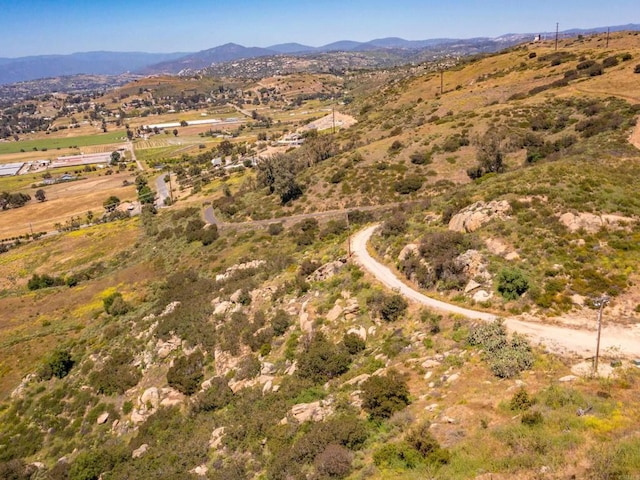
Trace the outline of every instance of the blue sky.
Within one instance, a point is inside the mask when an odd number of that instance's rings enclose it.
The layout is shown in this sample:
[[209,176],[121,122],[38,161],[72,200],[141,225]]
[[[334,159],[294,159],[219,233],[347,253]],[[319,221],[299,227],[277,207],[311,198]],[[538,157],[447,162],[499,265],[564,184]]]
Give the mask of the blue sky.
[[44,54],[62,54],[94,50],[159,52],[196,51],[231,42],[249,46],[267,46],[279,43],[295,42],[317,46],[345,39],[364,41],[376,38],[396,36],[412,40],[442,37],[467,38],[479,36],[496,36],[506,33],[531,33],[554,30],[556,21],[560,23],[560,29],[583,28],[640,23],[640,0],[533,0],[527,2],[520,0],[234,0],[0,0],[0,57],[13,57]]

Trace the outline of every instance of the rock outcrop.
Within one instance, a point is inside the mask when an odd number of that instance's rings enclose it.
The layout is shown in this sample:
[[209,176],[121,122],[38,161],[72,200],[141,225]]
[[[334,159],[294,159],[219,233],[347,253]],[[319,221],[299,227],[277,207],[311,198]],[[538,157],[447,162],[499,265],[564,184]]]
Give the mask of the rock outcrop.
[[612,214],[598,215],[586,212],[575,213],[567,212],[559,216],[559,220],[571,233],[581,230],[592,234],[597,232],[603,228],[611,229],[615,230],[620,229],[631,223],[635,223],[635,220],[631,218]]
[[477,202],[463,209],[451,218],[448,226],[449,230],[465,233],[476,231],[481,227],[495,218],[506,219],[512,208],[506,200],[499,201],[492,201],[487,203],[483,202]]

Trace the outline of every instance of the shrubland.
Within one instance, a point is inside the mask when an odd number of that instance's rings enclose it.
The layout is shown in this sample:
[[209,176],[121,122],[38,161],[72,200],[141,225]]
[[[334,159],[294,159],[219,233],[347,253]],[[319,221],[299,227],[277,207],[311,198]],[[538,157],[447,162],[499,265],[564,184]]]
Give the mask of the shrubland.
[[[592,315],[588,298],[607,292],[619,306],[618,324],[636,322],[635,267],[638,260],[638,151],[627,142],[638,113],[636,90],[619,95],[615,86],[626,84],[640,47],[619,33],[620,51],[601,51],[589,40],[554,53],[548,44],[520,46],[497,55],[466,60],[446,74],[448,88],[435,96],[436,75],[407,71],[380,75],[365,94],[362,86],[348,107],[358,119],[356,126],[333,133],[312,133],[303,147],[202,181],[205,157],[166,158],[187,192],[171,207],[12,247],[0,255],[3,342],[0,372],[14,372],[2,385],[4,402],[0,411],[0,473],[8,478],[285,478],[532,478],[632,478],[640,467],[635,426],[638,420],[637,369],[608,351],[604,356],[615,374],[605,378],[583,375],[565,382],[575,358],[556,356],[507,331],[501,322],[482,324],[414,305],[397,292],[385,291],[348,257],[346,242],[355,229],[374,220],[382,224],[371,245],[373,253],[417,287],[448,300],[506,316],[524,312],[539,317],[568,314]],[[451,229],[453,219],[470,207],[494,208],[498,201],[505,208],[472,229]],[[201,207],[211,206],[224,223],[205,225]],[[331,209],[339,211],[321,216],[289,216]],[[239,142],[229,142],[227,155],[239,154]],[[487,295],[478,301],[468,293],[481,288]]]

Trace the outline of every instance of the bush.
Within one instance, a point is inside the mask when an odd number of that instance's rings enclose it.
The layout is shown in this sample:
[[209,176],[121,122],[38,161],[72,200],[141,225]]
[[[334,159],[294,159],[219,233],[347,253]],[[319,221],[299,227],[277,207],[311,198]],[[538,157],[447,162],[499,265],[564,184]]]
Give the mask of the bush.
[[431,162],[431,154],[430,152],[422,151],[419,151],[415,152],[410,155],[410,159],[411,163],[418,165],[423,165],[432,163]]
[[49,288],[51,287],[64,285],[65,283],[64,279],[60,277],[53,277],[46,274],[41,275],[35,274],[28,280],[27,286],[29,290],[36,290],[44,288]]
[[346,333],[343,338],[343,343],[346,349],[350,355],[354,355],[364,350],[366,346],[365,341],[358,335],[354,333]]
[[505,327],[499,319],[488,324],[479,325],[472,329],[468,336],[467,341],[470,345],[479,346],[484,349],[485,358],[488,362],[493,373],[500,378],[510,378],[525,370],[531,368],[534,360],[531,348],[525,337],[515,333],[509,343]]
[[268,227],[268,231],[269,235],[273,236],[277,236],[278,235],[284,231],[284,228],[282,223],[270,223]]
[[396,294],[389,296],[385,297],[380,308],[381,317],[385,320],[389,322],[395,321],[403,315],[408,307],[408,303],[403,296],[398,294]]
[[329,444],[323,452],[316,456],[314,463],[317,472],[321,475],[332,478],[343,478],[350,473],[353,456],[351,452],[342,446],[333,444]]
[[521,411],[528,410],[533,404],[533,402],[524,388],[520,388],[515,392],[510,401],[509,407],[513,411]]
[[523,413],[521,420],[521,424],[531,427],[542,424],[544,419],[540,411],[530,411]]
[[616,66],[619,64],[617,57],[613,56],[609,57],[608,57],[603,60],[602,65],[604,68],[608,68]]
[[271,321],[271,325],[275,336],[280,336],[284,334],[291,324],[291,315],[285,311],[281,309],[277,309]]
[[45,362],[41,369],[39,376],[42,380],[47,380],[53,377],[62,378],[67,375],[75,363],[71,357],[70,351],[67,349],[56,349]]
[[115,350],[105,362],[101,370],[90,372],[89,380],[92,385],[99,393],[109,395],[116,393],[120,394],[137,384],[141,375],[139,371],[132,365],[133,357],[130,353],[124,350]]
[[337,346],[333,344],[321,333],[316,333],[309,342],[306,348],[298,355],[298,368],[297,372],[299,377],[304,379],[308,379],[316,383],[323,383],[342,374],[347,371],[350,363],[350,357],[344,346]]
[[502,296],[504,298],[508,300],[515,300],[527,291],[530,285],[528,280],[520,270],[515,268],[504,268],[499,273],[497,279],[497,290]]
[[636,65],[634,69],[634,73],[639,74],[640,74],[640,64],[639,64],[637,65]]
[[406,218],[404,214],[396,211],[392,213],[388,219],[384,222],[381,228],[380,234],[384,237],[397,236],[406,232],[407,226]]
[[130,308],[128,304],[123,300],[122,294],[118,292],[115,292],[103,299],[103,304],[105,312],[111,315],[117,316],[122,315],[128,312]]
[[410,403],[409,396],[409,391],[405,379],[397,372],[392,370],[385,376],[373,376],[366,380],[362,385],[362,392],[363,406],[364,410],[368,412],[371,418],[378,421],[389,417],[394,413],[403,409]]
[[197,351],[190,355],[177,358],[167,372],[167,380],[169,385],[184,394],[189,396],[196,392],[200,387],[200,383],[203,377],[204,358],[201,352]]
[[220,377],[215,377],[210,380],[211,386],[203,392],[199,394],[196,400],[196,409],[204,411],[211,411],[223,408],[233,401],[233,392],[224,378]]
[[449,463],[450,458],[450,454],[446,449],[442,449],[439,443],[432,435],[430,431],[430,425],[428,422],[422,424],[408,433],[406,439],[409,444],[425,459],[430,463],[440,465]]
[[395,183],[394,188],[396,192],[404,195],[412,193],[418,190],[423,186],[424,180],[421,176],[415,175],[409,175],[401,180]]
[[395,469],[414,469],[420,464],[421,460],[419,453],[405,442],[400,442],[396,443],[389,443],[374,451],[373,456],[374,464],[379,467]]

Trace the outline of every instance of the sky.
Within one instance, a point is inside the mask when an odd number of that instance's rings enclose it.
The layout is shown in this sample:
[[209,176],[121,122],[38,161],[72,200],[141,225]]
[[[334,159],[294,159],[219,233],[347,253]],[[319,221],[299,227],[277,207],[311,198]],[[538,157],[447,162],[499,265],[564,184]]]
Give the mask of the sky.
[[376,38],[397,37],[413,40],[447,37],[452,38],[493,37],[508,33],[533,33],[554,31],[557,21],[561,30],[640,23],[640,0],[463,0],[171,0],[0,0],[0,57],[13,57],[93,51],[193,52],[232,42],[247,46],[266,47],[273,44],[295,42],[318,47],[339,40],[369,41]]

